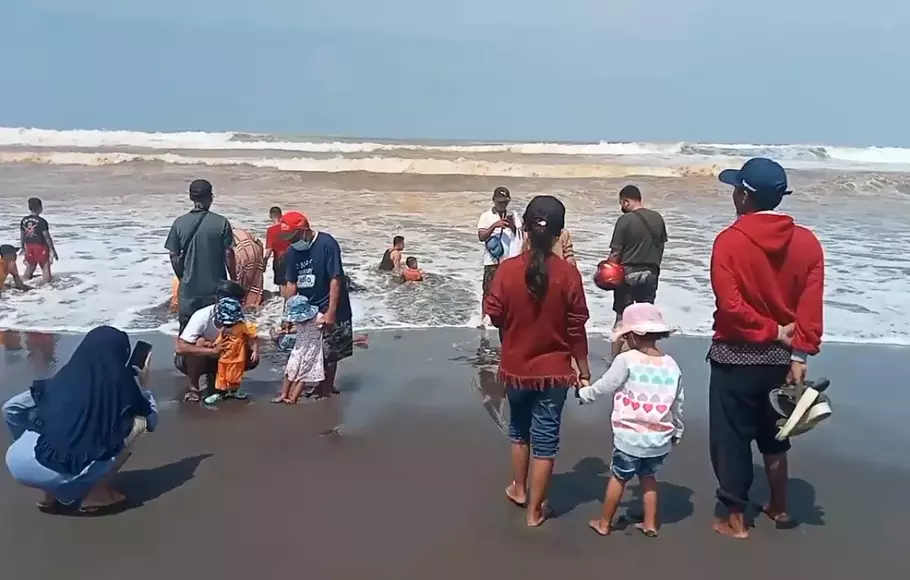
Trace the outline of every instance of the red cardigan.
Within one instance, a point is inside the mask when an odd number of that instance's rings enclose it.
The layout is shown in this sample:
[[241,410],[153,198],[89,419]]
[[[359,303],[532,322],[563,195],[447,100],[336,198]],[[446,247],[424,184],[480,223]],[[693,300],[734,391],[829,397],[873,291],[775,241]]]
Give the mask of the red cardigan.
[[811,231],[794,223],[791,217],[773,212],[762,212],[743,216],[716,237],[711,258],[711,281],[716,299],[716,310],[714,316],[714,340],[758,344],[771,344],[777,340],[779,327],[795,322],[792,346],[795,352],[813,355],[819,352],[823,327],[824,258],[820,242]]
[[506,385],[521,388],[542,389],[549,386],[568,388],[577,384],[577,373],[572,364],[572,360],[588,356],[588,347],[585,328],[589,315],[580,274],[576,267],[551,253],[546,259],[549,276],[548,290],[540,303],[534,303],[525,283],[525,272],[531,253],[524,253],[502,263],[497,270],[488,295],[484,302],[486,311],[494,325],[502,330],[503,337],[500,378]]

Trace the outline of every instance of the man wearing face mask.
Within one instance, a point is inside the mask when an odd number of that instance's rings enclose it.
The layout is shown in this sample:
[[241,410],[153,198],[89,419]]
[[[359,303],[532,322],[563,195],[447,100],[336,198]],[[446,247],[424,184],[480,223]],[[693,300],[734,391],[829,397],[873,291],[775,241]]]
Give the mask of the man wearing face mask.
[[749,536],[744,513],[750,504],[749,493],[753,479],[752,444],[754,439],[763,458],[770,491],[770,501],[762,510],[780,528],[793,527],[787,512],[788,462],[789,440],[777,441],[777,418],[769,399],[770,391],[788,382],[799,386],[806,380],[806,358],[819,352],[823,330],[824,252],[816,236],[808,229],[795,224],[793,218],[775,211],[789,191],[785,170],[771,159],[753,158],[739,170],[729,169],[719,173],[719,181],[733,187],[733,199],[738,219],[716,237],[711,258],[711,281],[716,299],[713,340],[708,353],[710,364],[709,401],[709,433],[711,461],[718,481],[717,496],[729,513],[713,525],[716,532],[742,540]]
[[[622,321],[622,314],[626,307],[633,303],[640,302],[655,303],[659,274],[665,245],[668,239],[664,220],[658,212],[644,207],[640,190],[635,185],[627,185],[620,190],[619,197],[620,207],[623,215],[617,220],[610,243],[611,253],[608,260],[623,265],[625,276],[623,283],[614,290],[614,303],[613,308],[616,314],[616,326]],[[615,358],[622,351],[623,341],[619,340],[612,343],[612,353]]]
[[326,398],[337,394],[335,383],[338,362],[353,355],[352,313],[346,278],[343,268],[340,246],[329,233],[312,230],[306,216],[298,212],[287,212],[280,218],[281,237],[292,243],[285,256],[286,272],[286,282],[282,293],[286,298],[298,294],[306,297],[310,303],[318,307],[324,317],[323,338],[323,353],[325,368],[325,380],[315,389],[314,394],[319,398]]

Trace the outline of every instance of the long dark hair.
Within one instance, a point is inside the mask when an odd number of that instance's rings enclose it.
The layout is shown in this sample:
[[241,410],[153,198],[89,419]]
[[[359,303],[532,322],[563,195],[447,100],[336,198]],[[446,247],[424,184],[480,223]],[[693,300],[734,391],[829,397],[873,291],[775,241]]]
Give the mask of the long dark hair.
[[565,209],[562,203],[552,196],[537,196],[529,204],[524,215],[524,229],[529,238],[530,254],[525,273],[525,281],[529,292],[536,303],[541,303],[547,292],[549,284],[549,275],[546,259],[550,253],[564,226]]

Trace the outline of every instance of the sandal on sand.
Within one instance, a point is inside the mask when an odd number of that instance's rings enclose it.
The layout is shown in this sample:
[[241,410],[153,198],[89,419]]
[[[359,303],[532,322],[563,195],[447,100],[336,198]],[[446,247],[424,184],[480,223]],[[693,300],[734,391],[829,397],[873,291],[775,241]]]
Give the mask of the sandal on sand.
[[198,403],[201,399],[199,390],[191,389],[184,394],[183,398],[183,402],[192,403]]
[[646,528],[644,523],[637,523],[634,527],[644,535],[649,538],[656,538],[660,535],[656,529]]
[[761,510],[763,514],[773,521],[777,530],[790,530],[798,527],[798,523],[794,520],[785,512],[781,512],[773,515],[768,506],[762,506]]
[[224,399],[247,400],[250,398],[250,395],[241,389],[236,389],[238,390],[224,392]]
[[280,394],[272,398],[270,402],[276,404],[280,404],[286,402],[286,398]]

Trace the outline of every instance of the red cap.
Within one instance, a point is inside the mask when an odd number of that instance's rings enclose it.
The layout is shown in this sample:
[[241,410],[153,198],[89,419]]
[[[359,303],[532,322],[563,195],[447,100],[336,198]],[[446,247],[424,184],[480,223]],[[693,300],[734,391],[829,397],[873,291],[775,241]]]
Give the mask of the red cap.
[[298,231],[309,228],[309,223],[307,217],[302,213],[291,211],[283,214],[279,222],[282,233],[289,233]]

